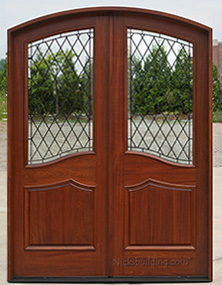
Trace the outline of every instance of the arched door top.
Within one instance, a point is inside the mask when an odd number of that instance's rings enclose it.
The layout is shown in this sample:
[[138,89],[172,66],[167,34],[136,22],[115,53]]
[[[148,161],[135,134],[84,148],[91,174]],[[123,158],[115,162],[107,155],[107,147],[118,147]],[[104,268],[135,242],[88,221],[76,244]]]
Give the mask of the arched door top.
[[[76,17],[84,17],[118,15],[122,15],[137,18],[137,17],[151,18],[161,22],[165,22],[170,23],[174,25],[179,25],[181,28],[181,34],[183,34],[182,28],[186,27],[190,29],[200,30],[203,32],[212,32],[211,28],[207,26],[186,18],[163,12],[157,11],[138,8],[122,7],[94,7],[90,8],[86,8],[76,9],[65,11],[60,12],[47,15],[25,22],[14,27],[8,30],[9,35],[12,33],[24,33],[31,29],[33,32],[36,28],[40,30],[45,27],[49,28],[49,26],[56,23],[58,33],[60,29],[64,30],[65,22],[70,22],[70,20]],[[167,31],[170,33],[170,30]]]

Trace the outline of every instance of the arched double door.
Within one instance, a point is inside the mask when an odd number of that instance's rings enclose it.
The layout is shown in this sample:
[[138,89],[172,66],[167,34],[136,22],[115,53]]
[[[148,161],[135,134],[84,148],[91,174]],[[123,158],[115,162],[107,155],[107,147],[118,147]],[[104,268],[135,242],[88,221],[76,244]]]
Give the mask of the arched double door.
[[8,240],[8,277],[10,281],[102,281],[106,282],[129,281],[174,281],[211,280],[211,274],[211,98],[211,32],[209,28],[185,19],[162,13],[145,10],[126,8],[93,8],[58,13],[28,22],[9,30],[9,96],[8,125],[9,129],[8,182],[9,223]]

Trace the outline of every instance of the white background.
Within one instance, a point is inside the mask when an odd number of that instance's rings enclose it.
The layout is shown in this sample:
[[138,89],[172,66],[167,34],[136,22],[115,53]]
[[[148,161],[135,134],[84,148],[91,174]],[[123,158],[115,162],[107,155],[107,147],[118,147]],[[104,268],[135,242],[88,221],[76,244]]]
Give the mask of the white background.
[[6,56],[5,55],[7,50],[7,29],[14,26],[31,19],[56,12],[72,9],[99,6],[126,6],[150,9],[166,12],[188,18],[206,25],[213,28],[213,38],[216,39],[222,40],[222,0],[151,0],[106,0],[92,0],[94,1],[86,0],[8,0],[0,0],[0,59]]

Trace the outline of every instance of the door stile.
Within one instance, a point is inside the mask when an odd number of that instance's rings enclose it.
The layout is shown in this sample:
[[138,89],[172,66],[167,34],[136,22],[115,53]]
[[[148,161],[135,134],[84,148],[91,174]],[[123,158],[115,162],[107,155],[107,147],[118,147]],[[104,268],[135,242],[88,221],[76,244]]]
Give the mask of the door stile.
[[126,117],[127,115],[125,106],[127,97],[125,88],[126,78],[126,60],[127,56],[125,26],[124,22],[125,20],[121,14],[113,16],[113,77],[112,100],[112,128],[113,132],[112,137],[116,139],[113,142],[113,146],[112,157],[113,171],[112,175],[113,179],[112,195],[113,197],[112,204],[113,214],[112,218],[113,228],[113,238],[114,248],[111,263],[112,261],[113,272],[113,276],[119,275],[118,269],[115,265],[118,258],[120,258],[119,254],[122,252],[124,244],[124,236],[123,227],[124,217],[123,213],[124,205],[124,193],[122,190],[124,187],[124,153],[126,149]]
[[[196,194],[196,211],[198,214],[197,218],[199,222],[196,223],[196,239],[198,242],[197,247],[202,248],[202,252],[198,251],[197,258],[197,263],[201,266],[197,269],[208,271],[209,276],[212,280],[212,264],[211,262],[212,258],[211,245],[212,223],[211,225],[212,217],[212,151],[211,153],[212,145],[212,132],[211,99],[209,95],[209,89],[211,88],[212,80],[206,80],[206,78],[211,78],[211,72],[209,68],[212,60],[211,57],[211,47],[208,46],[211,38],[211,32],[206,33],[200,33],[196,39],[196,74],[198,74],[195,79],[196,89],[195,108],[194,112],[196,120],[195,125],[195,136],[196,158],[195,165],[197,173],[196,178],[197,189]],[[209,221],[205,225],[199,221]],[[202,209],[208,209],[205,211]]]
[[[24,103],[23,96],[24,84],[23,71],[25,68],[25,53],[23,43],[23,38],[18,34],[13,34],[9,33],[9,86],[10,86],[8,91],[9,95],[8,112],[8,119],[9,123],[8,130],[8,174],[8,206],[10,214],[8,218],[9,225],[8,236],[11,242],[9,246],[8,263],[9,264],[8,277],[10,279],[16,271],[15,260],[15,252],[20,250],[23,245],[23,238],[20,233],[21,232],[19,223],[23,224],[23,218],[20,209],[23,209],[23,197],[20,193],[20,185],[22,185],[24,176],[24,150],[23,146],[24,130]],[[22,258],[18,253],[17,262],[22,265]],[[18,224],[14,222],[18,220]]]
[[113,43],[114,33],[113,20],[113,16],[114,15],[110,14],[107,16],[108,20],[107,33],[109,35],[107,45],[108,63],[107,67],[108,75],[108,86],[107,95],[108,93],[107,102],[107,120],[108,140],[106,152],[107,154],[107,197],[107,212],[108,210],[107,219],[107,237],[109,244],[107,248],[107,276],[113,276],[113,267],[112,258],[114,249],[114,245],[115,241],[114,242],[113,220],[114,210],[113,205],[115,200],[114,199],[113,191],[114,187],[113,175],[114,171],[113,162],[113,144],[114,140],[113,131],[113,118],[114,120],[113,111],[113,99],[114,95],[113,86],[116,84],[113,80],[114,60],[114,53],[113,55],[114,47]]
[[108,162],[107,147],[109,140],[108,123],[108,104],[107,106],[109,79],[107,69],[109,63],[108,54],[106,50],[109,42],[109,37],[107,32],[108,26],[108,19],[104,16],[97,16],[96,19],[95,42],[94,40],[95,52],[94,77],[94,126],[93,126],[95,135],[94,146],[94,151],[96,155],[96,183],[97,191],[95,195],[99,194],[95,199],[95,203],[96,217],[100,217],[95,222],[95,233],[99,230],[103,237],[104,242],[99,242],[98,244],[100,253],[98,257],[98,260],[101,266],[101,270],[103,276],[107,275],[107,252],[109,248],[108,243],[107,229],[108,209],[107,190],[108,170],[106,169]]

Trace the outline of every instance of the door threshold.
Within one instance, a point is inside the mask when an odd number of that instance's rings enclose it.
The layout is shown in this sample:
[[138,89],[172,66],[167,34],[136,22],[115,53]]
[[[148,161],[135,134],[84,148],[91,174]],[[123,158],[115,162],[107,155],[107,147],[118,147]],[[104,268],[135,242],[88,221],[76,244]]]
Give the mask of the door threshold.
[[138,276],[114,276],[94,277],[96,276],[82,277],[75,276],[71,277],[13,277],[8,283],[115,283],[119,282],[124,283],[164,283],[187,282],[212,282],[207,276],[146,276],[142,277]]

